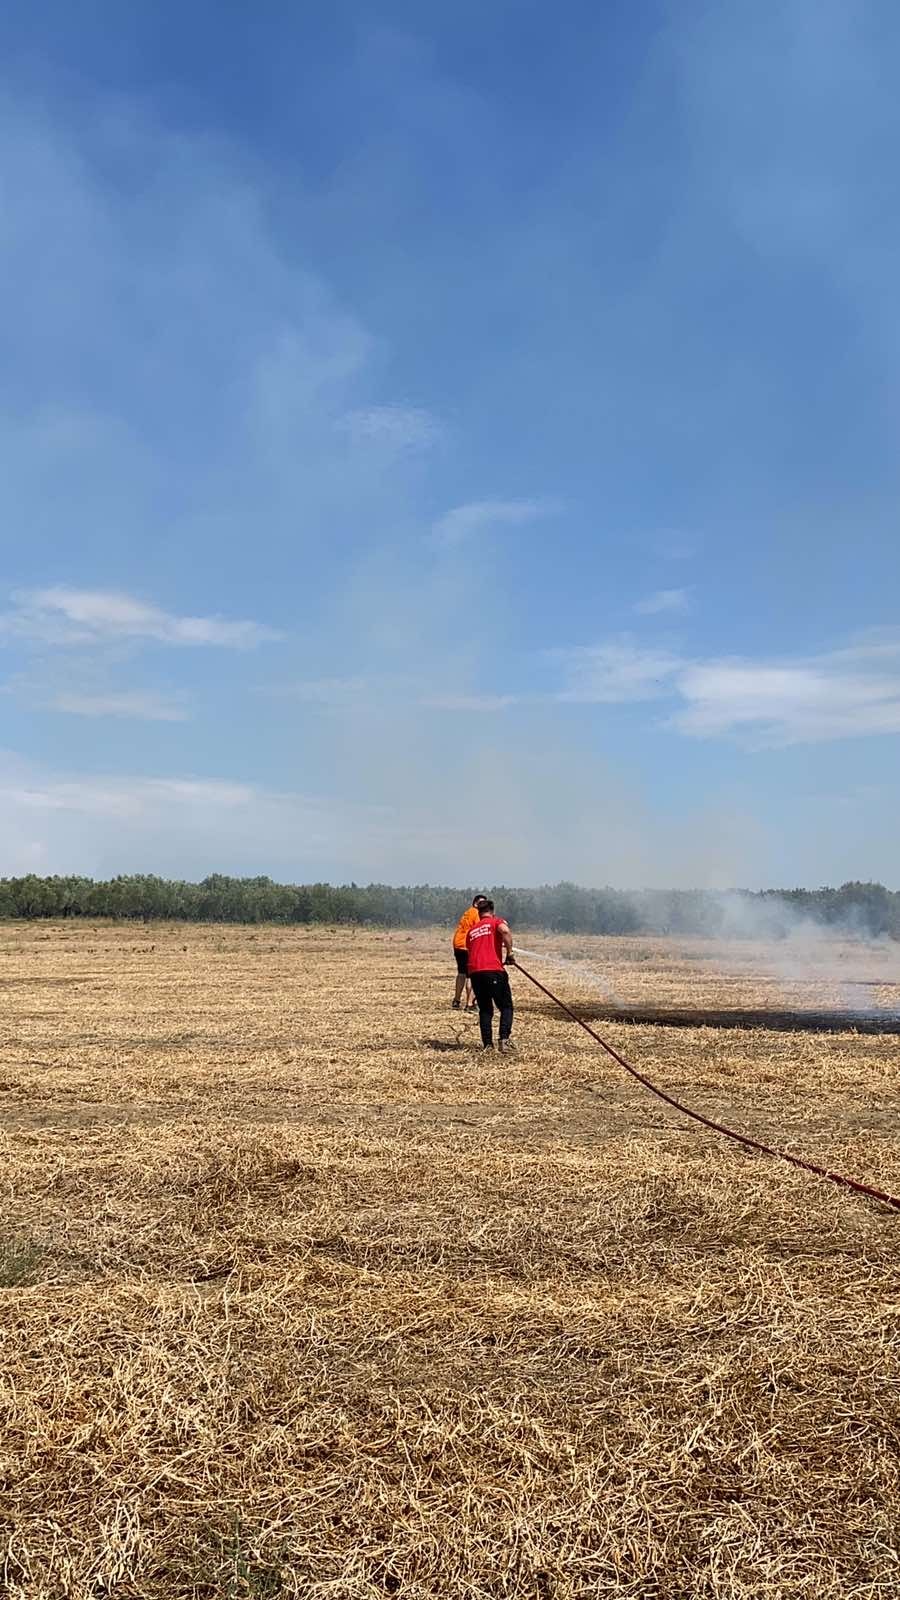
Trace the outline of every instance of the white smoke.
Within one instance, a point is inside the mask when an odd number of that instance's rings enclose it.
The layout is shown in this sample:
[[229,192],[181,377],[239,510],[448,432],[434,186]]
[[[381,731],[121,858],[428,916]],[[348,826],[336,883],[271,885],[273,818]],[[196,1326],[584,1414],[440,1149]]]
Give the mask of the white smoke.
[[900,943],[885,936],[871,936],[859,911],[851,907],[835,923],[823,924],[779,898],[757,900],[738,894],[721,897],[722,922],[716,939],[729,946],[727,954],[731,964],[774,977],[792,1004],[829,1006],[850,1012],[869,1013],[900,1009]]
[[[900,942],[885,936],[872,936],[860,907],[850,907],[825,924],[779,895],[756,897],[735,891],[691,897],[690,932],[666,928],[664,899],[652,893],[628,896],[636,927],[644,929],[649,937],[671,937],[676,945],[691,944],[691,957],[709,978],[731,977],[745,980],[747,985],[770,985],[771,1005],[788,1010],[853,1013],[861,1017],[900,1013]],[[574,988],[600,996],[607,1004],[621,1009],[626,1003],[606,977],[598,973],[599,960],[570,956],[542,941],[542,949],[515,948],[526,960],[544,964],[566,978]]]

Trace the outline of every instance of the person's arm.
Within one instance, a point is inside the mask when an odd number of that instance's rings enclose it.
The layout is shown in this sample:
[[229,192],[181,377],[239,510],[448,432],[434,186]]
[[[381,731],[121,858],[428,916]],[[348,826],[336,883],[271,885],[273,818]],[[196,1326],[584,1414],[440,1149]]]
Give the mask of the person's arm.
[[504,955],[506,965],[516,965],[513,950],[513,941],[511,932],[508,923],[504,920],[499,923],[498,931]]

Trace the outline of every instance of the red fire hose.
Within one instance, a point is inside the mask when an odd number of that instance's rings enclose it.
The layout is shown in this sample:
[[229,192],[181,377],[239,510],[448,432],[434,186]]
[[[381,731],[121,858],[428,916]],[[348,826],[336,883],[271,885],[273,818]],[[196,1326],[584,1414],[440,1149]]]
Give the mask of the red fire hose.
[[784,1150],[774,1148],[715,1121],[685,1105],[660,1088],[630,1063],[563,1001],[529,972],[516,959],[514,963],[518,971],[574,1021],[610,1056],[633,1078],[658,1098],[683,1115],[743,1146],[765,1155],[780,1158],[805,1171],[880,1202],[896,1210],[900,1210],[900,1199],[863,1182],[851,1178]]

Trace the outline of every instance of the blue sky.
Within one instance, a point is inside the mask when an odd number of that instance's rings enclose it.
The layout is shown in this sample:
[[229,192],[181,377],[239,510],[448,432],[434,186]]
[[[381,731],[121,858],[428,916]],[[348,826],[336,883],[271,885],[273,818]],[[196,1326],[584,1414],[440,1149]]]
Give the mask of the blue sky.
[[895,806],[900,725],[899,211],[900,12],[885,0],[527,5],[518,1],[251,7],[228,0],[12,4],[0,22],[0,134],[2,138],[0,586],[0,871],[268,872],[286,878],[752,885],[900,878]]

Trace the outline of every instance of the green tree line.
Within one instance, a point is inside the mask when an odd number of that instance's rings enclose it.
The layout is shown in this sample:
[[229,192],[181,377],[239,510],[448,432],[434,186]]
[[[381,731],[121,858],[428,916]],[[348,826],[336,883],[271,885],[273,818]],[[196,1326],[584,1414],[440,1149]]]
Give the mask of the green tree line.
[[[235,878],[215,873],[196,883],[145,875],[119,876],[103,882],[80,876],[28,876],[0,879],[0,919],[29,919],[79,917],[158,921],[308,924],[367,924],[388,927],[452,925],[471,899],[474,889],[430,886],[280,884],[267,877]],[[670,933],[783,938],[806,926],[900,939],[900,894],[877,883],[850,882],[836,888],[742,891],[588,889],[569,882],[533,888],[494,887],[488,891],[514,927],[599,934]]]

